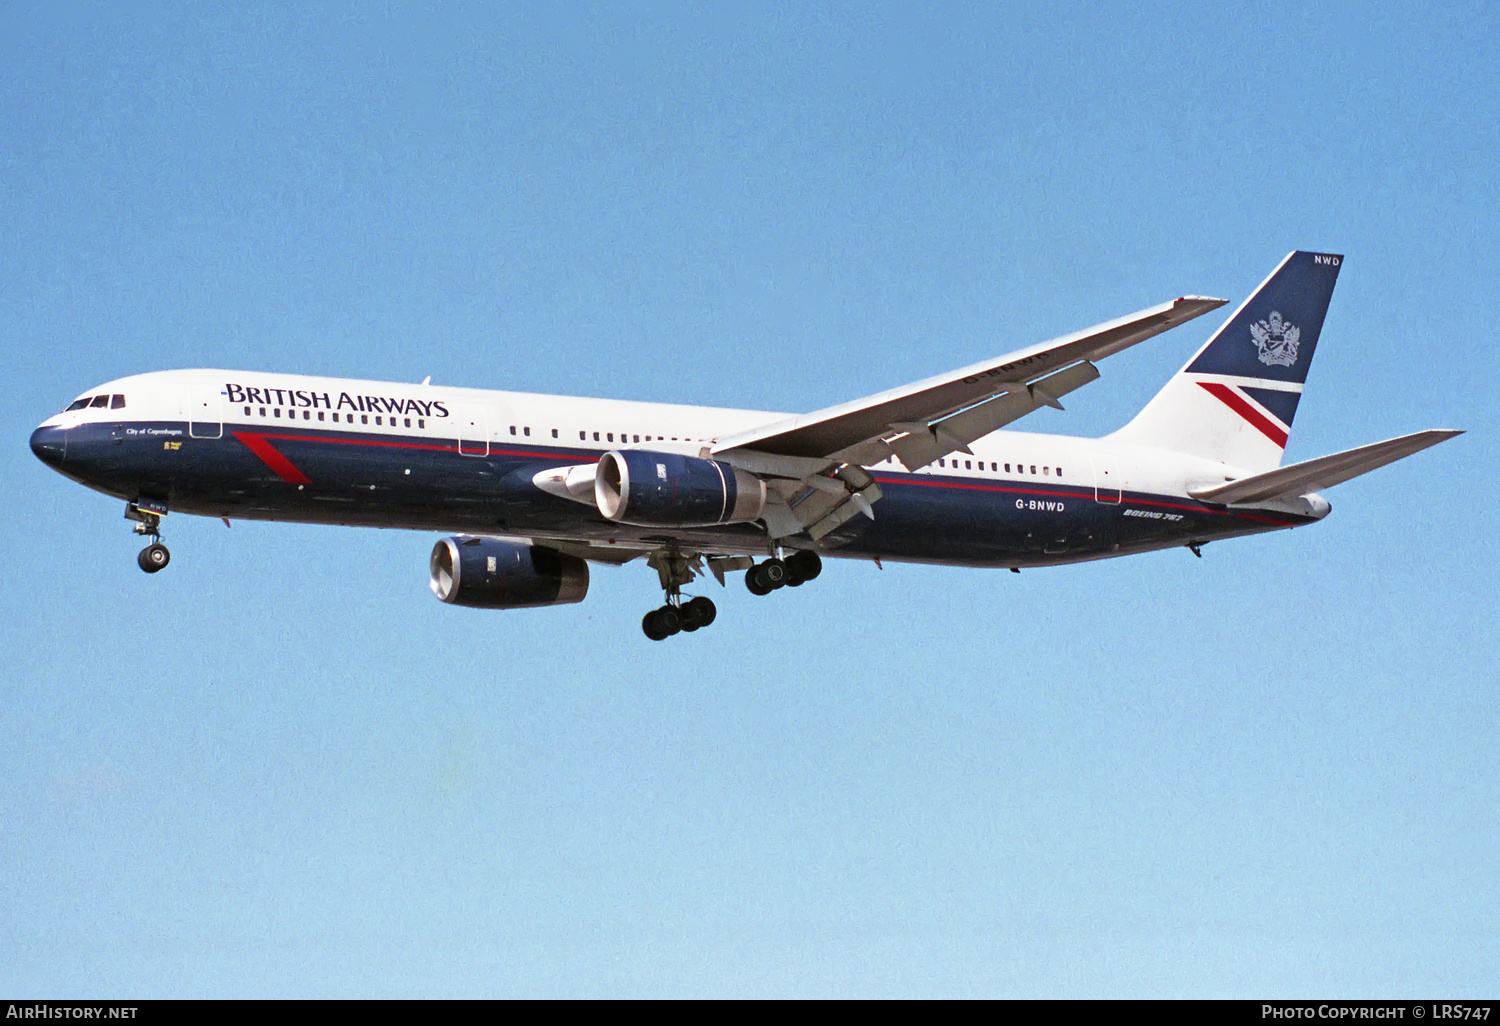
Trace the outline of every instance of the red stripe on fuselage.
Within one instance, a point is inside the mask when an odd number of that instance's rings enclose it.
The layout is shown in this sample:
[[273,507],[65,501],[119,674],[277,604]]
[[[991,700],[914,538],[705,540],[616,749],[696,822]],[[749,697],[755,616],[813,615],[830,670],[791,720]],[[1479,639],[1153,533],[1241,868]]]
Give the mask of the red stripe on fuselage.
[[1268,438],[1284,449],[1288,439],[1287,433],[1257,410],[1230,387],[1221,383],[1199,381],[1198,384],[1228,406]]
[[284,481],[300,484],[308,484],[312,482],[283,455],[273,447],[265,435],[249,432],[231,431],[232,435],[247,447]]
[[[394,438],[347,437],[325,433],[295,434],[280,432],[231,432],[235,438],[244,443],[285,480],[303,485],[312,482],[271,445],[269,440],[277,440],[450,452],[459,453],[457,442],[439,443],[405,441]],[[1087,489],[1059,490],[1055,487],[1027,487],[1019,483],[989,484],[976,481],[914,474],[901,476],[875,471],[871,476],[880,483],[962,491],[973,491],[1059,498],[1089,499]],[[1126,499],[1122,493],[1124,504],[1147,506],[1287,526],[1301,521],[1279,519],[1202,505],[1145,498],[1138,495]],[[578,459],[578,452],[549,452],[544,448],[533,450],[502,448],[492,442],[488,455],[549,459]],[[596,458],[590,453],[585,454],[588,459]]]
[[[1090,498],[1087,490],[1064,491],[948,480],[937,476],[929,477],[917,476],[897,477],[876,473],[871,476],[879,483],[933,488],[1081,499],[1088,502]],[[1246,512],[1146,497],[1123,493],[1120,502],[1108,502],[1109,506],[1145,506],[1185,511],[1193,513],[1290,526],[1302,521],[1296,518],[1284,519],[1254,515]]]

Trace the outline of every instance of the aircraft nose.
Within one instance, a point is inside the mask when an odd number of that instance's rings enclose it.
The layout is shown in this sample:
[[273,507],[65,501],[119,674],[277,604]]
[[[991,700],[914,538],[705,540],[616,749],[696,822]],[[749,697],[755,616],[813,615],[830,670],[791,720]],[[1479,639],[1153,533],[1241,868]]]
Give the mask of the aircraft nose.
[[65,459],[67,438],[63,429],[51,426],[43,426],[36,429],[31,436],[30,445],[33,452],[41,461],[52,467],[59,467]]

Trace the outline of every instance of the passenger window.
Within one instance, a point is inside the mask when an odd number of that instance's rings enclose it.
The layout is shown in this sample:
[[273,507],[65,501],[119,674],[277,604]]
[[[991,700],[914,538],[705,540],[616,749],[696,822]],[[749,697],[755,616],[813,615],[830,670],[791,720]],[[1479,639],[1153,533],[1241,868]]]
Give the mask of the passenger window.
[[1060,467],[1055,469],[1055,476],[1062,477],[1062,471]]
[[369,415],[361,414],[361,424],[367,425],[369,421],[368,416]]
[[278,407],[273,409],[273,416],[276,418],[280,418],[281,414],[281,409]]
[[110,408],[113,409],[120,409],[125,407],[126,404],[124,395],[114,395],[111,397]]
[[93,398],[89,404],[90,408],[104,408],[108,406],[109,402],[109,395],[100,395]]
[[607,441],[612,442],[614,441],[613,433],[607,433],[606,437]]
[[580,440],[586,441],[586,431],[580,431],[579,434]]
[[945,461],[941,457],[938,461],[940,467],[941,467],[945,466]]
[[991,472],[998,472],[998,465],[992,461],[991,466]]
[[318,420],[321,422],[325,420],[325,415],[323,411],[319,411],[318,416]]
[[1048,466],[1043,466],[1043,472],[1042,470],[1044,476],[1049,476],[1050,471]]
[[251,407],[244,407],[244,413],[246,416],[250,416],[252,412]]
[[596,430],[593,434],[593,440],[597,442],[600,440],[600,433]]
[[303,410],[303,419],[306,421],[311,419],[311,412],[307,410]]
[[559,436],[558,429],[551,429],[551,437],[556,440]]
[[516,426],[512,425],[509,428],[509,432],[511,436],[517,435]]
[[523,427],[523,433],[526,437],[530,437],[530,431],[529,427]]
[[639,435],[635,435],[634,437],[634,441],[635,443],[639,443],[641,441],[641,437]]
[[376,426],[383,426],[383,420],[381,416],[377,415],[375,419]]
[[971,461],[967,460],[965,462],[965,469],[972,469],[972,465]]
[[339,422],[340,416],[338,412],[334,412],[332,415],[332,419],[335,423]]
[[1035,465],[1032,465],[1029,472],[1033,475],[1035,475],[1037,471]]
[[404,427],[411,428],[411,418],[404,418]]
[[263,418],[266,416],[266,408],[262,407],[259,410],[259,416]]

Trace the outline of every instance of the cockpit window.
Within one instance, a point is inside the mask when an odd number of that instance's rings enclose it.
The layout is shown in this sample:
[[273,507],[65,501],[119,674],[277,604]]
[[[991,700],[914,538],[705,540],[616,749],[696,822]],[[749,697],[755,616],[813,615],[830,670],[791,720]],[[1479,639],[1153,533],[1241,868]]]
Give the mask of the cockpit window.
[[116,394],[111,396],[110,407],[112,409],[121,409],[125,407],[126,403],[123,395]]
[[76,400],[67,407],[64,412],[70,412],[82,409],[88,406],[91,397],[85,397]]
[[89,404],[90,408],[104,408],[108,406],[109,402],[109,395],[99,395],[94,397]]

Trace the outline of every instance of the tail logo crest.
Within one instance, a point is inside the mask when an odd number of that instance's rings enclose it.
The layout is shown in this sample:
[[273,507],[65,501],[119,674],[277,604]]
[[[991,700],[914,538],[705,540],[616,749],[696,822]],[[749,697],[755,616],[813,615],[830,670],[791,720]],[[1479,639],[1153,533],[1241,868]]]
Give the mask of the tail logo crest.
[[1273,311],[1268,318],[1250,325],[1251,338],[1257,348],[1260,362],[1268,366],[1292,366],[1297,362],[1300,328],[1284,320],[1278,311]]

